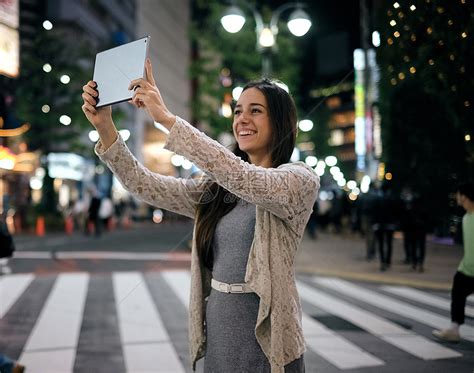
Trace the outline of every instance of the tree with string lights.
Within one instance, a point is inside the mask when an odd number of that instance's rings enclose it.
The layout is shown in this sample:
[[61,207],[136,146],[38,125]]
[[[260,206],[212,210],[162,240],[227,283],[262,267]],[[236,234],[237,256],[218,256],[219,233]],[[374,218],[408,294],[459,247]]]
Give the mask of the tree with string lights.
[[393,186],[400,190],[404,187],[411,187],[428,201],[428,207],[438,219],[433,223],[439,227],[446,222],[446,217],[451,214],[449,196],[458,181],[473,177],[474,153],[471,138],[473,134],[472,115],[474,77],[472,70],[474,63],[474,52],[472,45],[474,11],[472,1],[468,0],[447,1],[435,0],[386,2],[377,10],[376,27],[380,31],[381,43],[377,55],[381,73],[380,85],[380,111],[382,116],[383,156],[387,170],[393,174]]
[[18,117],[31,124],[31,128],[25,135],[30,150],[39,152],[42,156],[42,165],[45,170],[43,182],[41,203],[37,207],[38,213],[59,216],[57,210],[57,196],[53,186],[53,180],[49,175],[46,157],[52,152],[74,152],[90,153],[90,149],[82,144],[81,136],[88,124],[81,110],[82,101],[80,93],[82,85],[92,74],[87,60],[91,58],[89,49],[80,43],[70,44],[65,31],[53,29],[48,20],[42,26],[38,28],[30,46],[22,51],[21,60],[21,73],[16,85],[16,102],[15,107]]

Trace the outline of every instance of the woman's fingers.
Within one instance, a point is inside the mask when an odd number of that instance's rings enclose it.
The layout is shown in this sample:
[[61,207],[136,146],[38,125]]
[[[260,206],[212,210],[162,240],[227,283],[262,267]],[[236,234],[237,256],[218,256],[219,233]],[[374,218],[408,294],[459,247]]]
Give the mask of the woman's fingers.
[[85,103],[82,105],[82,109],[84,113],[88,112],[94,115],[97,114],[97,110],[91,105],[87,103]]
[[152,66],[151,61],[149,58],[147,58],[145,66],[145,70],[146,78],[151,85],[156,86],[155,80],[154,79]]
[[129,90],[136,89],[136,87],[138,87],[147,88],[149,84],[148,81],[142,78],[140,78],[138,79],[132,80],[128,88]]
[[85,92],[82,95],[83,100],[91,105],[95,106],[96,104],[96,100],[89,94]]
[[133,104],[139,108],[145,106],[146,106],[144,102],[145,96],[146,95],[140,94],[135,94],[133,97],[132,102],[133,100]]
[[83,91],[88,93],[89,94],[94,97],[96,97],[98,96],[98,92],[97,90],[93,88],[88,85],[84,85],[86,86],[83,86]]

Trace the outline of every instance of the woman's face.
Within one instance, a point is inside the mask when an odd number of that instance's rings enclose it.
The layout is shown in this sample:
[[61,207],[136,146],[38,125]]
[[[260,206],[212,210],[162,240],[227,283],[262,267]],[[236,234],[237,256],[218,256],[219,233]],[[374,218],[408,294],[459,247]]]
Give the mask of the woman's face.
[[266,98],[262,92],[256,88],[247,88],[241,95],[234,110],[233,131],[236,140],[241,150],[248,154],[251,159],[254,157],[263,157],[270,152],[270,147],[272,131]]

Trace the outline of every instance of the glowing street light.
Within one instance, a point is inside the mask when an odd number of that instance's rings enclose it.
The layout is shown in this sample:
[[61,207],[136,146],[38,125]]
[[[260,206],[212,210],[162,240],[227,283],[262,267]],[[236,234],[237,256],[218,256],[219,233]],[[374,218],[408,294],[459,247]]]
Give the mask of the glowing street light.
[[[302,8],[301,3],[289,3],[280,5],[272,14],[270,23],[264,23],[262,16],[253,5],[246,2],[242,2],[252,13],[254,17],[256,25],[257,51],[262,52],[262,76],[271,76],[271,67],[270,52],[276,47],[276,37],[278,33],[278,23],[280,15],[285,11],[295,7],[295,9],[290,15],[287,25],[291,33],[296,37],[300,37],[306,34],[311,27],[312,23],[307,13]],[[221,23],[224,29],[230,33],[236,33],[240,31],[246,22],[245,15],[241,9],[237,5],[232,5],[226,10],[221,19]]]
[[299,129],[303,132],[308,132],[312,130],[313,126],[314,125],[312,121],[308,119],[302,119],[304,120],[299,121],[298,125]]
[[48,31],[52,29],[53,28],[53,24],[48,20],[45,20],[42,25],[44,29],[46,29]]
[[312,24],[307,13],[300,9],[296,9],[290,16],[288,24],[289,29],[292,34],[298,37],[304,36],[309,30]]
[[245,16],[241,9],[236,6],[230,6],[227,10],[221,19],[221,23],[225,30],[230,33],[236,33],[240,31],[244,25],[246,21]]
[[70,81],[70,77],[67,75],[62,75],[60,78],[61,83],[66,84],[68,84]]

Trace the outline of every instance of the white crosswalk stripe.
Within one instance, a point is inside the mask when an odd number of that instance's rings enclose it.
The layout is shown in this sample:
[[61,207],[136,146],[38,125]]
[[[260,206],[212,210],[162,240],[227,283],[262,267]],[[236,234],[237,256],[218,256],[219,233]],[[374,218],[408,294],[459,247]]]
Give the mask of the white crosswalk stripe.
[[0,277],[0,319],[7,313],[10,308],[16,301],[26,289],[34,278],[33,274],[15,274],[13,275]]
[[307,346],[322,357],[340,369],[352,369],[364,367],[371,367],[384,365],[383,360],[379,359],[371,354],[363,350],[357,346],[307,315],[303,313],[302,319],[303,325],[303,330]]
[[425,360],[458,357],[462,355],[457,352],[444,347],[386,320],[349,303],[338,299],[323,292],[315,289],[299,281],[298,288],[301,296],[305,301],[325,310],[326,312],[331,313],[345,319],[404,351]]
[[[449,308],[449,299],[419,290],[397,286],[364,287],[336,279],[315,277],[308,282],[298,281],[297,285],[303,304],[303,330],[308,348],[308,353],[318,357],[334,367],[334,371],[353,369],[382,369],[392,363],[386,357],[394,347],[403,353],[421,361],[458,358],[463,356],[451,345],[444,345],[427,336],[404,328],[388,319],[385,311],[413,320],[421,325],[430,325],[447,320],[445,316]],[[170,333],[168,323],[174,311],[160,313],[156,303],[162,300],[158,292],[168,288],[178,299],[173,303],[188,311],[190,295],[190,272],[185,270],[160,271],[159,276],[145,278],[147,274],[139,272],[115,272],[110,275],[110,289],[114,291],[109,303],[116,311],[117,344],[121,345],[123,360],[119,373],[162,372],[190,372],[178,355],[173,344],[177,334]],[[88,293],[93,282],[89,273],[58,274],[46,300],[38,309],[37,319],[31,322],[32,327],[29,336],[25,335],[25,340],[19,360],[28,366],[28,372],[69,373],[75,372],[75,362],[78,355],[78,344],[86,306]],[[16,318],[9,318],[16,303],[23,300],[29,287],[42,279],[31,274],[0,276],[0,334],[3,323]],[[331,317],[342,319],[359,328],[342,333],[318,316],[312,317],[315,309],[321,310]],[[382,339],[384,352],[369,347],[366,343],[356,343],[357,335],[369,333],[372,339]],[[163,283],[160,290],[152,286],[150,279]],[[418,306],[402,302],[400,297],[415,302]],[[314,367],[306,366],[306,372],[319,371]],[[159,309],[166,312],[166,298]],[[337,293],[344,294],[345,300],[337,297]],[[187,320],[182,320],[182,328],[186,328]],[[398,298],[391,298],[389,294],[396,294]],[[371,305],[370,309],[365,309],[364,304]],[[440,315],[431,310],[440,309]],[[345,299],[356,299],[353,303]],[[3,344],[0,337],[0,351]],[[89,311],[89,319],[94,316]],[[466,324],[467,330],[472,327]]]
[[188,271],[162,271],[162,276],[168,285],[175,293],[178,297],[182,303],[187,309],[189,308],[190,290],[190,283],[191,279],[190,275]]
[[113,273],[113,279],[116,305],[118,310],[119,326],[126,365],[128,373],[143,372],[185,372],[174,349],[164,325],[157,311],[142,275],[137,272]]
[[[319,284],[332,289],[390,312],[396,313],[400,315],[414,320],[434,328],[438,328],[449,325],[450,321],[448,317],[441,316],[433,312],[416,307],[411,305],[391,298],[386,296],[350,283],[344,280],[332,278],[315,278],[314,281]],[[463,325],[463,335],[466,340],[474,341],[474,328],[468,325]]]
[[89,279],[89,274],[83,273],[75,274],[59,274],[54,286],[28,339],[19,360],[28,366],[28,373],[42,373],[50,371],[66,373],[73,372],[73,367],[78,340]]
[[[381,289],[387,292],[401,296],[414,301],[432,306],[443,310],[450,311],[450,300],[435,296],[416,289],[400,286],[382,286]],[[470,317],[474,317],[474,308],[467,305],[465,308],[465,315]]]

